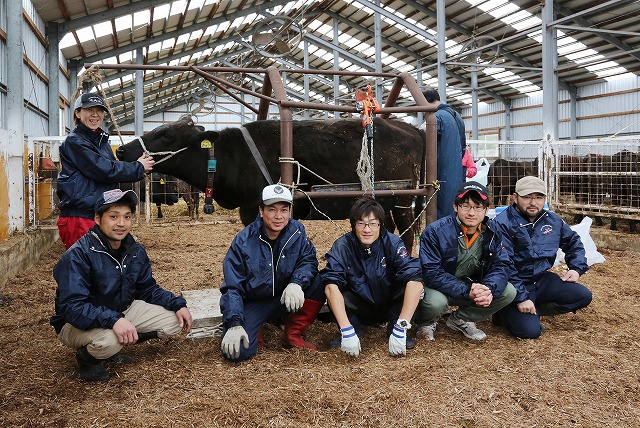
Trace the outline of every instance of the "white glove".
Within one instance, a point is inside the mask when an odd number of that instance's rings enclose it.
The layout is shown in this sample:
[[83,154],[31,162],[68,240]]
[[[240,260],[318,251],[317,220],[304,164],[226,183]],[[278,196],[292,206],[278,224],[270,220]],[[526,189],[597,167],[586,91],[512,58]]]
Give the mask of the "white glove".
[[244,341],[244,348],[249,349],[249,341],[248,336],[245,330],[242,326],[234,326],[227,330],[222,340],[221,349],[225,356],[230,359],[237,359],[240,355],[240,344]]
[[341,342],[341,350],[347,354],[354,357],[358,357],[361,349],[360,341],[352,325],[350,325],[342,329],[341,330],[342,337]]
[[391,335],[389,337],[389,353],[394,356],[406,355],[406,330],[400,326],[396,324],[393,328]]
[[280,300],[282,304],[286,306],[288,312],[296,312],[303,306],[305,298],[304,293],[300,285],[293,283],[289,283],[285,289]]

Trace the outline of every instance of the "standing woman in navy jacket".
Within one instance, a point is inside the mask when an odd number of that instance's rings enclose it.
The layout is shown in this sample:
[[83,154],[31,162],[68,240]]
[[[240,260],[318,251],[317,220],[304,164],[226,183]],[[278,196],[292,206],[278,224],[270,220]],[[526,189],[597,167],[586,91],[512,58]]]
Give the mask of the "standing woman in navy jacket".
[[96,93],[85,93],[76,99],[73,116],[76,126],[60,146],[60,156],[62,167],[57,180],[57,195],[59,199],[60,216],[57,223],[60,237],[67,249],[90,229],[94,224],[94,206],[103,192],[116,188],[119,182],[133,182],[141,180],[146,172],[151,172],[154,162],[152,158],[143,156],[135,162],[124,162],[116,160],[108,140],[109,135],[101,129],[107,109],[103,98]]
[[358,357],[361,349],[359,337],[362,325],[371,325],[386,322],[389,341],[389,352],[393,355],[406,355],[407,343],[407,330],[411,328],[411,322],[423,291],[420,263],[418,259],[412,257],[400,238],[383,228],[385,213],[383,207],[376,201],[370,198],[360,198],[352,207],[349,215],[352,231],[337,239],[326,255],[327,265],[319,274],[331,310],[341,331],[341,339],[334,343],[349,355]]

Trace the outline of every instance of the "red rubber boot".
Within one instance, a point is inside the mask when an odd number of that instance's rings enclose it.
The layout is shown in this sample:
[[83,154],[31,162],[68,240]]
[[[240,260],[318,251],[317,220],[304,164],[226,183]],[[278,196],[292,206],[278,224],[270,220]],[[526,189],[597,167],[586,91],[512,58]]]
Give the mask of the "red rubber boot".
[[298,348],[306,348],[316,350],[316,346],[314,344],[305,341],[303,335],[306,328],[314,322],[324,303],[322,302],[306,299],[302,308],[288,317],[285,323],[284,334],[283,340],[286,346]]

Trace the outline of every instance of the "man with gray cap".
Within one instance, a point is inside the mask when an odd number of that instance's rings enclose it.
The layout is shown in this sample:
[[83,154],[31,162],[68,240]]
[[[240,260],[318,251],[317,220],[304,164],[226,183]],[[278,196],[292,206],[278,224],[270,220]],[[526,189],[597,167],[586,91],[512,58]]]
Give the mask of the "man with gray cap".
[[[536,339],[543,331],[539,317],[574,312],[589,305],[592,299],[592,293],[577,281],[588,269],[584,247],[578,234],[572,230],[564,220],[551,211],[544,209],[547,192],[545,183],[537,177],[527,176],[517,180],[512,204],[492,221],[492,227],[502,235],[505,247],[512,261],[510,276],[510,282],[516,287],[517,293],[513,303],[494,315],[494,322],[505,325],[515,337]],[[547,271],[554,265],[558,248],[564,251],[568,270],[561,275]]]
[[55,300],[55,312],[50,321],[62,343],[76,350],[76,358],[81,379],[89,381],[107,380],[110,376],[102,364],[105,360],[113,362],[129,362],[131,358],[118,353],[123,347],[154,338],[162,338],[189,331],[192,323],[192,317],[183,298],[161,288],[153,278],[149,259],[145,250],[130,233],[138,200],[137,195],[131,190],[124,192],[118,188],[100,194],[95,205],[95,225],[68,250],[64,254],[54,268],[53,274],[58,285]]
[[108,110],[103,98],[96,93],[84,93],[76,99],[73,114],[75,127],[60,146],[60,157],[62,168],[58,175],[57,186],[60,214],[57,224],[61,240],[67,249],[94,225],[94,205],[103,192],[117,187],[118,183],[139,181],[144,177],[144,173],[151,171],[154,163],[153,159],[144,155],[135,162],[125,162],[116,160],[109,141],[109,135],[101,128]]
[[315,248],[308,238],[304,226],[299,222],[290,218],[293,199],[291,192],[281,184],[268,185],[262,190],[258,218],[238,233],[232,242],[223,262],[224,281],[220,288],[221,293],[220,306],[223,317],[223,328],[221,350],[224,357],[235,362],[243,361],[254,356],[261,341],[261,327],[266,322],[277,322],[285,316],[283,343],[288,347],[316,349],[315,345],[304,340],[304,329],[313,323],[325,300],[324,293],[317,278],[318,264]]

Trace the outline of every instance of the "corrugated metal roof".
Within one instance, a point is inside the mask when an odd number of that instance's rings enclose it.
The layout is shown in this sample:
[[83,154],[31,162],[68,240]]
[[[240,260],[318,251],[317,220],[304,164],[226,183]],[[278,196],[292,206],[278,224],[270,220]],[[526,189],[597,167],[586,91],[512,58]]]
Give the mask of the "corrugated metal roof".
[[[379,7],[369,0],[231,0],[181,0],[177,1],[147,0],[31,0],[44,22],[57,22],[64,36],[60,49],[67,59],[87,63],[131,64],[136,62],[135,49],[143,49],[144,65],[198,65],[264,68],[273,65],[279,68],[304,68],[304,44],[286,45],[300,41],[299,32],[304,31],[302,39],[308,44],[310,69],[333,70],[334,49],[340,53],[340,70],[375,71],[374,29],[376,12],[380,12],[382,45],[381,72],[408,72],[415,76],[420,62],[425,84],[437,85],[436,1],[382,0]],[[448,101],[461,106],[470,103],[471,66],[459,64],[471,59],[458,56],[461,50],[488,44],[493,47],[481,53],[480,61],[493,67],[477,67],[480,101],[517,98],[541,89],[541,2],[526,0],[446,0],[446,7],[447,69]],[[640,22],[637,18],[638,0],[595,1],[559,0],[556,4],[557,19],[574,16],[558,24],[558,73],[562,88],[588,84],[629,72],[640,72]],[[187,99],[205,96],[215,89],[191,72],[145,71],[145,115]],[[134,84],[131,71],[104,70],[103,76],[104,87],[117,116],[123,117],[132,108]],[[333,100],[334,84],[330,75],[310,78],[310,91],[312,98]],[[353,89],[374,80],[361,77],[340,77],[340,99],[353,98]],[[260,89],[262,75],[223,73],[223,77],[249,88],[253,80]],[[303,76],[289,71],[287,78],[292,97],[303,95]],[[338,44],[334,44],[333,21],[338,27]],[[274,43],[265,35],[269,29],[275,32]],[[266,46],[255,46],[254,41],[267,41]]]

